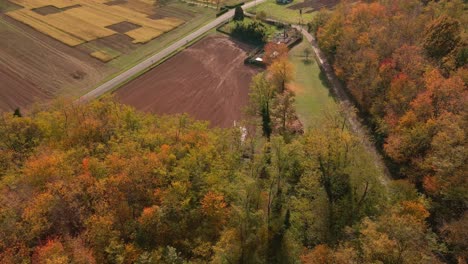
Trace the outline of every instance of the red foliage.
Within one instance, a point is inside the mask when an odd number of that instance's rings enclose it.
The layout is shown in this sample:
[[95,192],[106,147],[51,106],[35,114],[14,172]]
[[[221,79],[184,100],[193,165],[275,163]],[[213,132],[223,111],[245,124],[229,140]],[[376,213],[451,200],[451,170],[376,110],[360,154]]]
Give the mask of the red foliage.
[[436,194],[439,190],[440,187],[438,182],[437,181],[436,177],[432,176],[425,176],[423,179],[423,186],[425,191],[430,194]]
[[269,42],[271,43],[266,44],[264,48],[265,52],[263,57],[263,61],[267,64],[271,64],[275,61],[281,58],[283,58],[287,56],[289,50],[286,44],[282,43],[277,44],[279,43]]

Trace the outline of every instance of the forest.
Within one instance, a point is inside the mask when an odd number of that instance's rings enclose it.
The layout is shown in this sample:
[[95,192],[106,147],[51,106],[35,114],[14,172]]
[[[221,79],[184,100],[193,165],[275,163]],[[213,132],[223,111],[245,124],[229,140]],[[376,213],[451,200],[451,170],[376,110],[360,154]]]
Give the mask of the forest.
[[83,105],[60,99],[47,106],[37,106],[27,112],[3,113],[0,118],[0,263],[160,263],[164,264],[213,263],[466,263],[467,254],[467,151],[465,133],[467,125],[466,4],[460,0],[445,1],[383,0],[364,3],[343,3],[332,11],[322,10],[309,26],[332,62],[337,75],[346,85],[362,116],[367,120],[395,178],[385,178],[351,128],[346,117],[350,110],[347,106],[328,109],[307,128],[302,129],[294,109],[295,93],[287,87],[295,72],[282,45],[269,45],[266,49],[267,70],[253,78],[245,120],[239,126],[227,129],[213,128],[206,122],[194,120],[186,115],[160,116],[139,112],[108,97]]
[[345,119],[339,111],[325,115],[321,121],[302,136],[286,137],[275,128],[268,141],[259,128],[252,128],[244,139],[240,129],[208,129],[206,123],[194,121],[184,115],[160,117],[139,113],[108,98],[85,105],[75,105],[59,101],[45,111],[39,110],[22,117],[4,113],[0,123],[0,162],[1,188],[0,263],[299,263],[326,263],[316,259],[327,258],[329,263],[370,262],[413,263],[435,261],[434,250],[443,250],[427,223],[429,201],[404,179],[383,185],[355,136],[349,132]]
[[428,222],[446,244],[448,251],[461,263],[465,263],[467,255],[467,236],[468,216],[466,212],[468,189],[466,174],[468,170],[466,133],[468,93],[467,88],[468,75],[467,60],[468,56],[467,37],[468,18],[466,1],[420,1],[411,0],[407,1],[372,1],[353,5],[343,4],[333,12],[323,10],[309,26],[316,35],[321,49],[326,52],[338,77],[344,82],[362,114],[373,129],[377,143],[387,158],[394,175],[400,179],[409,179],[430,202]]

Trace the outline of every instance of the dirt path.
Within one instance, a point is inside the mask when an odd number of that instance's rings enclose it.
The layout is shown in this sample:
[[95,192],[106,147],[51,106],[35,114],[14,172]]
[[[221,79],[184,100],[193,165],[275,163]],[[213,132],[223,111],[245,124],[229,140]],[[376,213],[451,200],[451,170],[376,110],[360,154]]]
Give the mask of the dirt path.
[[350,111],[347,111],[347,118],[352,130],[359,138],[366,149],[372,156],[377,167],[384,173],[386,177],[382,179],[382,184],[387,185],[393,178],[383,160],[383,158],[371,140],[371,136],[367,127],[363,125],[361,120],[356,116],[352,110],[353,103],[346,93],[342,84],[336,76],[332,67],[327,60],[326,57],[319,48],[315,37],[300,26],[294,24],[293,27],[299,30],[311,45],[313,50],[317,57],[317,61],[326,75],[333,91],[336,96],[347,108],[349,107]]

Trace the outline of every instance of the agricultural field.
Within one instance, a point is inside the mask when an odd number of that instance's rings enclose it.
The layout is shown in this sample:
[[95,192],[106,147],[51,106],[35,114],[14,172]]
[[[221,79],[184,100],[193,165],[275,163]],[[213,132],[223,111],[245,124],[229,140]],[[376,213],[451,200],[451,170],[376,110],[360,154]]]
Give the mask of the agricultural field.
[[210,121],[211,125],[223,127],[231,127],[233,122],[241,119],[243,107],[247,104],[248,99],[249,85],[253,76],[260,69],[244,65],[244,60],[251,47],[233,40],[221,34],[217,34],[206,37],[187,49],[183,51],[157,67],[149,71],[116,91],[116,96],[120,102],[133,106],[140,110],[161,114],[188,113],[195,118]]
[[[13,11],[5,12],[6,15],[31,27],[42,33],[47,35],[69,46],[73,47],[87,42],[121,33],[131,38],[133,44],[145,43],[181,25],[184,21],[178,18],[172,17],[167,17],[159,19],[152,19],[150,18],[154,3],[147,0],[133,0],[120,4],[106,0],[56,0],[52,1],[38,0],[9,0],[13,3],[24,7]],[[99,56],[93,56],[106,62],[115,57],[103,50],[98,50]]]
[[325,111],[331,110],[337,107],[328,87],[327,79],[316,62],[312,50],[307,59],[304,51],[308,48],[310,49],[310,44],[304,39],[300,44],[291,49],[289,56],[290,60],[293,64],[295,69],[295,81],[288,87],[296,93],[296,108],[299,118],[306,128]]
[[7,17],[0,17],[0,110],[9,111],[18,108],[25,108],[33,103],[59,96],[76,96],[88,89],[113,71],[104,64],[77,49],[63,44],[45,35],[41,34],[27,26],[13,21]]
[[[340,0],[294,0],[288,4],[279,4],[274,0],[267,0],[266,2],[259,5],[248,10],[248,12],[256,14],[261,11],[266,13],[267,17],[284,22],[292,24],[304,24],[309,22],[312,20],[315,11],[318,11],[322,8],[331,8],[338,4]],[[302,15],[300,14],[300,10],[302,10]]]
[[[19,108],[26,108],[35,102],[41,102],[51,98],[62,97],[77,98],[113,76],[129,68],[150,55],[155,53],[213,19],[216,12],[212,9],[189,5],[178,1],[165,1],[163,6],[150,5],[150,0],[106,1],[76,0],[51,1],[33,0],[35,1],[19,0],[12,1],[0,0],[0,110],[9,111]],[[169,31],[171,21],[177,21],[178,26]],[[162,34],[163,27],[167,27],[168,31]],[[72,22],[61,22],[70,18]],[[157,32],[159,25],[162,29]],[[161,21],[170,22],[165,24]]]

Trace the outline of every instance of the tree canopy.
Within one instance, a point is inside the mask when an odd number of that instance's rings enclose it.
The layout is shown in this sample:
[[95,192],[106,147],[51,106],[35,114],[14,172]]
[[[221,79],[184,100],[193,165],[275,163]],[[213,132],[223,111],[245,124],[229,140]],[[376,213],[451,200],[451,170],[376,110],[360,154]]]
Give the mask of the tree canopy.
[[[467,39],[466,1],[457,0],[425,1],[411,0],[409,1],[370,1],[366,3],[361,2],[354,5],[342,4],[333,12],[323,11],[310,26],[316,33],[320,47],[325,51],[333,62],[336,74],[345,84],[374,130],[376,138],[392,165],[393,171],[396,176],[409,179],[432,200],[431,216],[430,220],[434,228],[441,236],[447,222],[459,223],[466,212],[468,183],[465,176],[468,162],[466,132],[467,125],[466,121],[468,96],[466,55]],[[449,243],[455,255],[465,255],[457,242]]]

